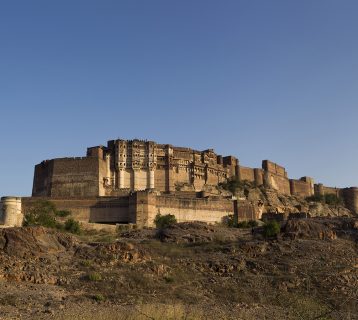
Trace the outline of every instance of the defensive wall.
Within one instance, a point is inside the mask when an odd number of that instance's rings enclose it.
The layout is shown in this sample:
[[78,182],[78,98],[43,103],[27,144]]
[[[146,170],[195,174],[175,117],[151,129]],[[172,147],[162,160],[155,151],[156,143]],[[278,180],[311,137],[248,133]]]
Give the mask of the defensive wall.
[[217,155],[213,149],[199,151],[187,148],[158,144],[152,141],[134,140],[110,140],[106,147],[102,146],[87,148],[87,157],[75,158],[64,158],[47,160],[35,166],[32,196],[36,196],[77,198],[82,197],[120,196],[124,192],[154,189],[164,193],[171,193],[177,191],[190,191],[199,192],[211,187],[215,187],[229,179],[252,182],[257,186],[263,185],[273,188],[286,195],[295,195],[305,197],[313,195],[315,190],[313,179],[306,176],[298,180],[289,179],[285,168],[268,160],[262,161],[262,168],[253,168],[242,166],[236,157]]
[[216,154],[212,148],[202,151],[142,140],[119,140],[108,140],[107,147],[99,146],[88,148],[86,157],[52,159],[44,161],[35,166],[32,196],[27,198],[6,197],[1,200],[0,225],[21,225],[22,215],[34,201],[41,199],[52,200],[59,210],[70,210],[76,219],[83,222],[106,223],[135,223],[141,226],[150,226],[156,214],[174,214],[180,222],[198,220],[211,223],[218,222],[225,216],[232,213],[240,220],[260,218],[262,213],[260,209],[249,204],[220,196],[219,185],[231,179],[250,182],[256,186],[265,186],[276,190],[280,193],[304,198],[316,195],[334,194],[343,200],[348,209],[358,214],[358,188],[339,189],[317,184],[309,176],[290,180],[284,167],[268,160],[262,161],[262,168],[243,167],[235,156],[224,156]]
[[[208,223],[221,223],[223,218],[229,215],[240,215],[242,210],[237,201],[220,197],[209,197],[201,198],[184,196],[166,195],[159,195],[152,190],[142,191],[134,192],[127,196],[115,197],[77,198],[66,199],[62,198],[44,197],[2,198],[2,209],[5,219],[2,220],[2,224],[9,226],[21,226],[23,216],[34,204],[40,200],[48,200],[55,204],[57,210],[67,210],[71,212],[71,217],[83,223],[122,224],[132,223],[137,225],[138,227],[153,226],[154,217],[158,214],[174,214],[179,222],[192,221],[204,221]],[[241,220],[246,218],[242,215]]]

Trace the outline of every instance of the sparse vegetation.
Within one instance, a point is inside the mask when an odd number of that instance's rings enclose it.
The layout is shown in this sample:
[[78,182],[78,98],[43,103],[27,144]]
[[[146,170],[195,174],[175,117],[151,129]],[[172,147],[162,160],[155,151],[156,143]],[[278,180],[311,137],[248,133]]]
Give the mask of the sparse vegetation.
[[258,226],[258,222],[254,220],[250,220],[248,221],[242,221],[238,223],[237,227],[240,228],[253,228]]
[[325,202],[326,204],[331,205],[339,205],[343,204],[343,203],[342,199],[333,194],[327,194],[324,196]]
[[57,217],[61,217],[62,218],[67,217],[71,215],[71,212],[68,210],[57,210],[56,209],[55,214]]
[[253,228],[258,226],[258,222],[255,220],[249,220],[248,223],[249,227]]
[[237,190],[242,190],[248,187],[252,187],[252,183],[249,182],[245,180],[241,181],[236,178],[231,178],[233,179],[228,179],[227,182],[220,183],[219,186],[223,188],[225,190],[229,191],[234,194],[235,194]]
[[[4,275],[10,279],[19,273],[22,277],[21,282],[7,281],[1,292],[0,303],[0,315],[8,311],[13,315],[53,311],[56,316],[66,319],[150,319],[261,319],[262,314],[271,319],[341,319],[357,314],[356,299],[357,295],[354,285],[354,278],[341,278],[342,271],[354,269],[356,252],[355,244],[357,235],[354,230],[356,219],[293,219],[290,226],[283,228],[281,241],[263,241],[261,236],[252,236],[250,232],[242,232],[235,228],[228,228],[200,223],[179,223],[173,227],[165,229],[166,237],[164,243],[153,239],[156,230],[146,229],[129,232],[111,243],[100,243],[93,238],[105,234],[101,231],[86,231],[74,242],[67,242],[73,237],[41,228],[6,228],[1,231],[4,235],[0,240],[3,244],[7,241],[5,250],[0,246],[2,270],[9,270]],[[322,232],[329,235],[331,230],[338,232],[335,241],[320,241]],[[339,230],[350,231],[340,240]],[[61,304],[53,303],[59,296],[63,297]],[[181,305],[181,307],[169,312],[172,305]],[[52,286],[55,281],[64,285]],[[346,239],[349,232],[353,241]],[[337,288],[337,294],[332,293],[332,288]],[[247,226],[255,223],[248,220]],[[152,306],[145,308],[146,302]],[[342,296],[345,302],[343,307]]]
[[273,220],[266,222],[264,225],[263,233],[266,238],[277,236],[280,232],[280,228],[281,228],[279,223],[275,220]]
[[228,215],[222,218],[222,223],[224,226],[231,227],[237,227],[237,219],[235,215],[229,214],[231,215]]
[[165,276],[163,277],[166,283],[173,283],[174,282],[174,278],[170,276],[166,275],[168,276]]
[[167,228],[168,227],[177,223],[177,221],[174,215],[170,214],[165,215],[157,214],[154,221],[156,228],[161,229]]
[[100,273],[96,272],[92,272],[88,274],[87,275],[87,280],[92,281],[101,281],[102,279],[102,275]]
[[323,195],[315,195],[308,197],[306,197],[306,201],[320,202],[323,203],[330,205],[342,205],[343,203],[342,199],[337,196],[338,195],[332,194],[327,194]]
[[246,228],[251,228],[256,227],[258,226],[258,222],[254,220],[248,220],[237,222],[237,217],[234,215],[228,215],[222,218],[222,225],[227,226],[225,227],[241,228],[245,229]]
[[44,200],[39,200],[34,203],[29,209],[27,213],[25,213],[24,218],[24,226],[42,226],[51,228],[55,228],[59,225],[56,220],[56,206],[52,202]]
[[106,300],[104,296],[102,294],[98,293],[99,294],[95,294],[93,297],[94,300],[98,302],[101,302]]
[[38,200],[32,205],[24,215],[24,219],[23,226],[41,226],[49,228],[54,228],[65,231],[70,232],[74,234],[81,234],[81,228],[79,222],[71,218],[66,220],[64,224],[57,220],[57,217],[61,217],[61,218],[69,216],[71,212],[67,210],[57,210],[55,204],[49,201],[45,200]]
[[18,303],[18,297],[12,294],[6,294],[0,297],[0,305],[5,306],[13,306],[15,307]]
[[324,196],[320,195],[313,195],[305,198],[306,201],[317,202],[324,202]]
[[71,218],[67,220],[66,221],[64,225],[64,229],[69,232],[75,234],[80,234],[81,232],[81,227],[79,222]]
[[89,267],[91,266],[93,262],[90,260],[87,259],[80,261],[80,265],[85,267]]

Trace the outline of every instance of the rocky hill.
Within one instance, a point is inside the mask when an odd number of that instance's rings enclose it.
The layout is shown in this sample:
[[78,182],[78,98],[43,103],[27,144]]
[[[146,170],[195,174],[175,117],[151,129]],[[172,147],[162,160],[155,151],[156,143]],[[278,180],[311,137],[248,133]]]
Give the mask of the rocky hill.
[[315,197],[304,198],[295,196],[282,194],[276,190],[266,186],[255,187],[254,183],[244,182],[240,182],[235,185],[222,184],[218,191],[222,196],[235,196],[240,202],[254,205],[259,207],[262,213],[275,214],[281,214],[286,218],[291,214],[305,214],[312,217],[328,216],[329,217],[336,217],[340,216],[351,217],[355,216],[350,210],[346,208],[342,200],[332,195],[327,199]]
[[264,238],[260,226],[253,230],[207,225],[203,223],[187,223],[177,224],[162,230],[148,229],[127,231],[116,234],[89,232],[78,237],[44,228],[9,228],[0,230],[0,319],[358,319],[358,218],[331,218],[290,219],[282,225],[281,233],[276,238]]

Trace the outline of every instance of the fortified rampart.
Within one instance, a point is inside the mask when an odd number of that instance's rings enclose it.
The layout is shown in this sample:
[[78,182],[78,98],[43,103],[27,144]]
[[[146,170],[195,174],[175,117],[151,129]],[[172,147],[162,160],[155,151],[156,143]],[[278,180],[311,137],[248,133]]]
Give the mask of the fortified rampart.
[[22,206],[24,212],[40,199],[45,200],[49,200],[55,204],[58,210],[69,210],[74,218],[83,223],[131,223],[136,224],[140,227],[149,226],[153,226],[154,217],[158,214],[174,214],[179,222],[190,221],[205,221],[209,223],[221,222],[224,216],[235,213],[237,203],[231,200],[219,197],[212,197],[200,198],[184,196],[179,194],[173,195],[160,195],[150,190],[134,192],[126,196],[116,197],[80,198],[63,199],[46,197],[36,198],[34,197],[22,198]]
[[253,168],[242,166],[236,157],[218,155],[211,149],[200,151],[189,148],[173,146],[169,144],[158,144],[152,141],[137,140],[108,140],[107,147],[99,146],[88,148],[86,157],[53,159],[44,161],[35,166],[32,197],[22,199],[11,197],[2,199],[1,220],[2,225],[21,225],[22,213],[35,201],[41,198],[53,201],[59,209],[70,210],[77,219],[83,222],[110,223],[135,223],[140,226],[150,226],[156,214],[174,213],[179,221],[199,220],[213,223],[219,221],[229,214],[235,214],[239,220],[261,218],[262,210],[223,195],[219,190],[220,184],[229,180],[248,181],[257,186],[265,186],[285,195],[305,198],[311,196],[333,194],[343,199],[347,207],[358,215],[358,188],[338,189],[315,184],[312,178],[289,179],[285,168],[268,160],[262,161],[262,168]]
[[110,140],[106,147],[101,146],[88,148],[86,157],[80,158],[65,158],[48,160],[36,165],[32,196],[60,197],[117,196],[124,191],[137,191],[149,189],[155,189],[161,192],[170,193],[176,191],[192,191],[199,192],[211,187],[216,187],[222,182],[232,179],[245,180],[254,183],[259,186],[264,184],[285,194],[293,194],[303,196],[308,196],[312,195],[313,180],[309,178],[289,181],[285,168],[265,159],[261,168],[252,168],[241,166],[238,159],[232,156],[225,156],[217,155],[212,148],[202,151],[168,145],[158,144],[152,141],[134,140]]

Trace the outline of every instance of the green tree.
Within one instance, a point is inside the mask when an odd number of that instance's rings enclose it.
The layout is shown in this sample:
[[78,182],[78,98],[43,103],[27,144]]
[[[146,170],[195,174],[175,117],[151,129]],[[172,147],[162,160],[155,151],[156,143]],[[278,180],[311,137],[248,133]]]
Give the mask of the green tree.
[[280,225],[276,220],[272,220],[272,221],[265,222],[264,229],[263,233],[265,237],[273,237],[279,234],[281,229]]
[[157,214],[154,220],[154,223],[158,229],[163,229],[168,227],[172,225],[177,223],[177,221],[174,215],[170,214],[165,215]]
[[343,203],[341,198],[337,197],[335,194],[326,194],[324,197],[325,203],[329,205],[339,205]]
[[81,233],[81,229],[80,224],[79,222],[71,218],[65,221],[64,228],[67,231],[75,234],[79,234]]
[[53,228],[57,227],[56,216],[56,211],[57,213],[56,207],[52,202],[45,200],[39,200],[33,203],[33,204],[24,215],[24,226],[42,226],[46,227]]

